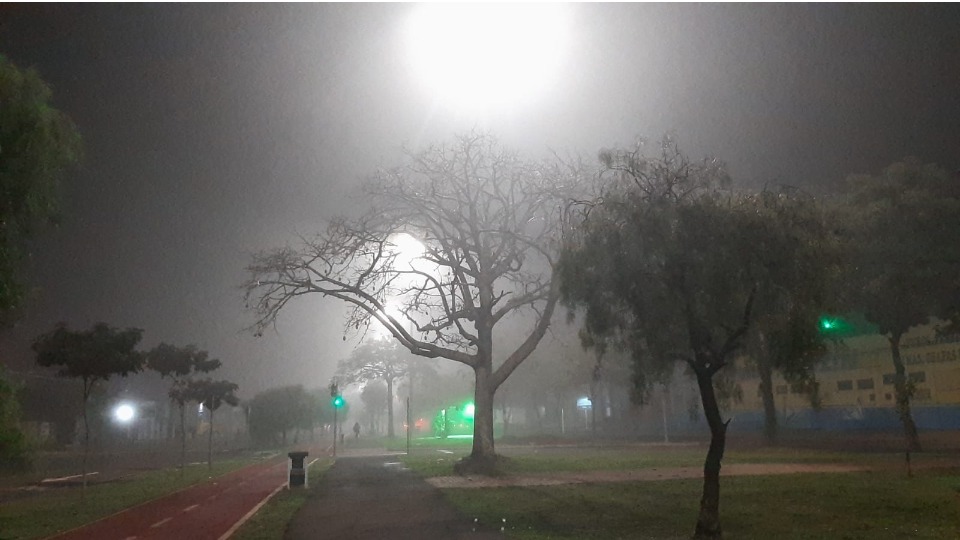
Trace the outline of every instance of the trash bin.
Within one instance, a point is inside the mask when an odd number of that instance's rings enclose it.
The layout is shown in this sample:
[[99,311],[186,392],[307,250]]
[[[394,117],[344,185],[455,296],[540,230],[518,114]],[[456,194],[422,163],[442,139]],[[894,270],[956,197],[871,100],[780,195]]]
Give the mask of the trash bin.
[[287,453],[290,459],[288,473],[288,487],[307,487],[307,473],[304,461],[309,452],[303,451],[297,451]]

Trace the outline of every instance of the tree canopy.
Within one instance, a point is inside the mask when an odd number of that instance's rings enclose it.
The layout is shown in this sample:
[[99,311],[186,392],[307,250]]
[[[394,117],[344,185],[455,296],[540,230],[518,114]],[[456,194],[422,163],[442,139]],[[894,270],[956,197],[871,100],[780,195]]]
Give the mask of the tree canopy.
[[900,357],[900,338],[912,327],[927,323],[933,315],[949,318],[960,302],[960,179],[938,166],[910,159],[887,166],[879,175],[853,175],[845,183],[845,195],[841,209],[840,227],[845,256],[845,294],[851,310],[862,313],[869,322],[878,325],[879,333],[888,337],[895,369],[895,388],[897,407],[905,432],[908,448],[919,451],[920,442],[910,409],[911,388],[907,380],[905,367]]
[[26,243],[41,222],[49,221],[56,217],[59,198],[59,182],[66,168],[79,160],[81,149],[79,133],[70,120],[61,112],[51,106],[51,91],[34,69],[21,70],[0,54],[0,322],[20,306],[24,295],[24,288],[19,270],[26,254]]
[[272,388],[257,394],[246,404],[248,408],[248,425],[251,437],[260,444],[275,444],[277,435],[281,437],[280,442],[285,445],[287,441],[287,433],[298,428],[309,429],[320,420],[319,415],[320,402],[324,400],[315,393],[308,393],[301,384]]
[[70,331],[65,324],[60,324],[52,331],[36,338],[32,346],[37,355],[36,359],[38,364],[45,367],[60,366],[59,376],[82,379],[85,387],[85,398],[89,387],[98,381],[104,381],[116,375],[122,376],[141,371],[143,364],[143,356],[135,350],[144,330],[135,328],[117,329],[103,323],[97,323],[91,329],[84,331]]
[[223,364],[217,359],[210,359],[207,351],[200,350],[194,345],[179,347],[165,343],[161,343],[146,353],[145,358],[147,368],[158,373],[162,378],[170,377],[176,379],[188,376],[195,373],[208,373],[217,369]]

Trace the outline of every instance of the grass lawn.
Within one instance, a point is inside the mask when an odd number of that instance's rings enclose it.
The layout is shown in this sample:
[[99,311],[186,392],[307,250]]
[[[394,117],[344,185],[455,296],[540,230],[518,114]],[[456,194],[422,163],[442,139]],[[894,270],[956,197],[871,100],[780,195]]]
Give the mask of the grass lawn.
[[[509,459],[500,470],[505,474],[529,474],[570,471],[611,470],[632,470],[658,467],[702,467],[707,451],[706,447],[692,446],[662,447],[619,446],[615,447],[559,448],[498,448]],[[902,463],[903,458],[900,454],[864,453],[848,453],[800,449],[777,448],[773,449],[742,451],[727,451],[723,463],[841,463],[883,468],[898,468]],[[424,477],[452,475],[453,463],[470,453],[470,446],[458,443],[443,445],[435,443],[431,446],[424,445],[419,450],[401,458],[408,466]],[[919,464],[922,460],[935,459],[938,454],[916,455],[914,463]],[[442,453],[441,449],[451,453]]]
[[[943,539],[960,537],[960,469],[922,471],[913,478],[893,472],[818,474],[721,478],[721,520],[727,539],[774,539]],[[589,484],[525,488],[451,489],[443,492],[467,517],[496,528],[503,526],[509,537],[523,539],[670,539],[691,537],[696,519],[701,485],[701,480],[672,480],[652,482]]]
[[235,470],[258,460],[252,459],[235,459],[214,462],[212,472],[205,464],[186,467],[183,478],[177,468],[150,471],[125,477],[117,481],[88,485],[85,501],[81,503],[79,488],[52,488],[43,492],[4,502],[0,507],[0,539],[46,537],[58,531],[68,530],[91,522],[119,511]]
[[233,540],[278,540],[283,538],[287,525],[297,511],[307,499],[315,490],[321,476],[332,464],[333,460],[329,458],[320,458],[309,467],[308,476],[310,485],[309,489],[282,490],[272,498],[248,521],[230,538]]

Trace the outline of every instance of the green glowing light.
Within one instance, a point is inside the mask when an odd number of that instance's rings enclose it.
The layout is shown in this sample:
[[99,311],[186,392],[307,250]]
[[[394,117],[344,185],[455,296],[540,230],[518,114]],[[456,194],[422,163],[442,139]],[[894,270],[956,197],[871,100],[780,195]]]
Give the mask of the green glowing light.
[[473,402],[467,403],[464,407],[463,413],[463,417],[467,419],[473,419],[475,411],[475,406]]
[[345,404],[345,400],[340,395],[336,395],[332,401],[333,406],[338,409],[342,408]]

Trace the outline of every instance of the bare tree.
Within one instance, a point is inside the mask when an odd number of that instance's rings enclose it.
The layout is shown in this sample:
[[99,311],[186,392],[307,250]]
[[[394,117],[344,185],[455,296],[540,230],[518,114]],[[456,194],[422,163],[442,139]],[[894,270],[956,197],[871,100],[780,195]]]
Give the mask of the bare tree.
[[399,379],[408,375],[409,363],[405,357],[409,354],[394,341],[375,340],[364,344],[354,350],[350,357],[339,362],[336,377],[347,384],[364,383],[377,380],[383,380],[386,384],[387,398],[386,402],[388,421],[388,437],[393,438],[395,434],[394,423],[394,410],[393,406],[395,382]]
[[[531,163],[506,150],[490,135],[472,133],[457,137],[452,144],[435,146],[419,153],[407,153],[407,165],[377,172],[364,186],[364,195],[371,203],[370,210],[357,219],[333,219],[325,233],[303,240],[299,249],[285,248],[255,255],[246,287],[248,306],[257,313],[256,331],[273,324],[287,303],[300,296],[316,293],[352,304],[346,327],[365,330],[373,320],[381,324],[399,343],[414,354],[430,358],[446,358],[469,366],[475,373],[475,429],[472,454],[457,466],[459,471],[489,471],[495,464],[493,429],[493,398],[496,390],[536,347],[548,327],[559,294],[550,281],[558,248],[564,189],[577,182],[577,167],[553,163]],[[504,343],[494,337],[498,325],[520,326],[522,321],[531,321],[516,346],[505,352],[494,349]],[[422,251],[412,258],[409,251],[397,248],[409,234],[422,245]],[[528,319],[516,317],[521,312],[534,315]]]

